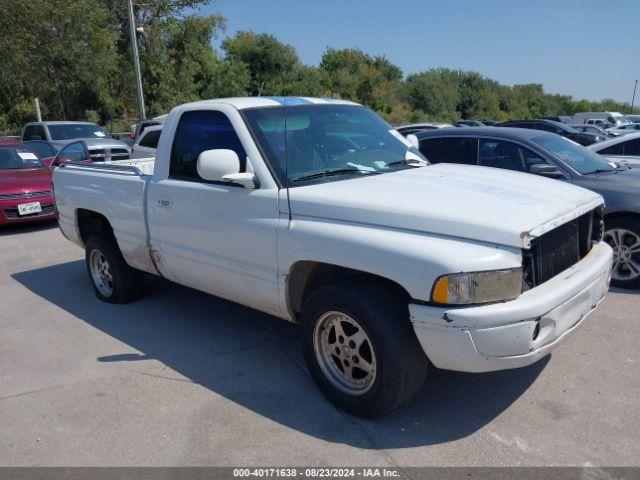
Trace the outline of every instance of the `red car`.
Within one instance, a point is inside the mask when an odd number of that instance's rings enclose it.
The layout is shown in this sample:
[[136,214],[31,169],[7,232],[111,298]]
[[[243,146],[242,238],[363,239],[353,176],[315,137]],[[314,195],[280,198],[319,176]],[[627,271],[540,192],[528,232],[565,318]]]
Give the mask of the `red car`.
[[32,150],[22,143],[14,142],[1,142],[0,147],[0,224],[23,222],[55,218],[57,214],[53,196],[51,178],[52,172],[51,168],[44,164]]

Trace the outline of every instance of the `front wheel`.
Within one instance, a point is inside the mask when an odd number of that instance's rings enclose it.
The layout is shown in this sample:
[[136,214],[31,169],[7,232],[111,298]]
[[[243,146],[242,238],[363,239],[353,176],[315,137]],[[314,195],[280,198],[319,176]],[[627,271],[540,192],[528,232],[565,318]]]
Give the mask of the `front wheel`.
[[618,217],[606,222],[606,227],[603,238],[613,248],[614,256],[612,274],[612,284],[622,288],[635,288],[640,287],[640,220],[630,217]]
[[309,371],[317,384],[330,401],[340,408],[359,416],[370,418],[384,415],[410,400],[422,388],[426,376],[428,361],[415,336],[409,320],[406,302],[394,295],[383,285],[372,284],[360,286],[344,285],[323,287],[312,293],[304,306],[302,314],[302,348]]

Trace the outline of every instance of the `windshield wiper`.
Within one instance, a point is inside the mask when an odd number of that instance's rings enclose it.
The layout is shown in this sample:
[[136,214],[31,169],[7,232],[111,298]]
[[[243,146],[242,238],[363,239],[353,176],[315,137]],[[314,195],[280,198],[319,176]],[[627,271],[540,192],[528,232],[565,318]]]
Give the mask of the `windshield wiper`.
[[399,160],[391,162],[386,164],[387,167],[398,165],[402,165],[417,166],[415,167],[422,166],[426,166],[427,164],[428,163],[415,159],[401,159],[403,160]]
[[363,170],[356,168],[339,168],[337,169],[330,169],[319,172],[317,172],[299,177],[293,180],[293,182],[297,182],[305,180],[309,180],[323,177],[343,174],[358,173],[368,174],[371,173],[377,173],[373,171]]
[[598,168],[598,169],[588,172],[585,173],[585,175],[598,173],[602,173],[615,172],[617,173],[618,169],[613,169],[611,170],[602,168]]

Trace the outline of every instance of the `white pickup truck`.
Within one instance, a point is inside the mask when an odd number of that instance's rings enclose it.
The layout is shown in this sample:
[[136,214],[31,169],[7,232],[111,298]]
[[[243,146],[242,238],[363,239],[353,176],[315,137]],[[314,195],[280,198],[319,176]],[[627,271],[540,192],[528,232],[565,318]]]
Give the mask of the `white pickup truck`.
[[491,168],[446,164],[431,165],[407,141],[372,111],[351,102],[304,98],[238,98],[196,102],[174,108],[164,123],[152,176],[129,166],[68,163],[54,170],[53,181],[62,234],[85,249],[87,268],[98,298],[110,302],[125,303],[142,295],[143,271],[300,323],[302,347],[309,371],[326,396],[339,407],[365,417],[381,416],[407,401],[423,386],[429,362],[440,368],[472,373],[521,367],[539,360],[562,342],[602,300],[608,287],[612,262],[612,249],[602,241],[602,198],[593,192],[549,179]]

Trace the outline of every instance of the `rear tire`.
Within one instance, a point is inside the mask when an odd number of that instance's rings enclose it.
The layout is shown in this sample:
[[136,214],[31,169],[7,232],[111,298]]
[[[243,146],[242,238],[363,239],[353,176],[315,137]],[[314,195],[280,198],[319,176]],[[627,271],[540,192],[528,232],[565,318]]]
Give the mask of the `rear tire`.
[[631,289],[640,287],[640,220],[634,217],[628,216],[612,218],[611,220],[605,219],[605,231],[603,239],[614,249],[614,262],[611,282],[614,286]]
[[311,294],[305,304],[301,315],[302,347],[305,360],[312,377],[328,399],[338,407],[358,416],[369,418],[385,415],[412,399],[423,386],[427,374],[428,360],[418,342],[409,320],[406,301],[390,292],[388,287],[373,283],[356,285],[346,284],[322,287]]
[[86,254],[85,258],[88,272],[98,298],[106,302],[121,304],[130,302],[141,297],[143,292],[143,278],[141,272],[129,266],[123,258],[116,241],[114,237],[91,236],[86,244]]

